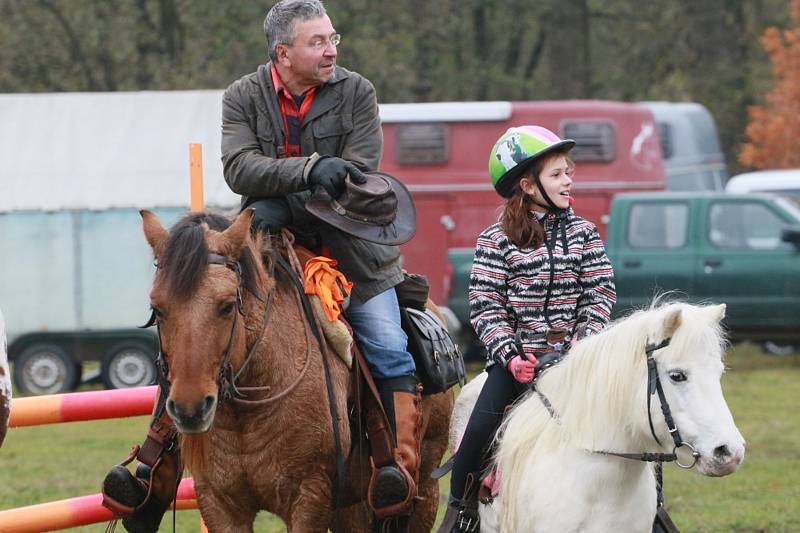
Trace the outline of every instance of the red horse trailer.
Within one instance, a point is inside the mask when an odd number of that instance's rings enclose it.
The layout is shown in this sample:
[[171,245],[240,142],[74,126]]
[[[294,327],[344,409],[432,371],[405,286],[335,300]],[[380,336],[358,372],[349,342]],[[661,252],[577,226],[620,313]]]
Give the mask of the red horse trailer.
[[443,304],[451,293],[452,250],[461,250],[470,257],[478,234],[497,219],[502,201],[492,188],[488,174],[488,156],[494,142],[510,127],[531,124],[547,127],[563,138],[572,138],[578,142],[570,154],[577,166],[573,188],[576,212],[597,224],[603,237],[612,196],[618,192],[664,190],[665,177],[656,126],[652,113],[644,107],[629,103],[593,100],[569,100],[565,101],[497,102],[458,102],[380,105],[385,139],[381,169],[400,178],[412,190],[418,210],[418,233],[403,249],[405,268],[428,276],[433,300]]

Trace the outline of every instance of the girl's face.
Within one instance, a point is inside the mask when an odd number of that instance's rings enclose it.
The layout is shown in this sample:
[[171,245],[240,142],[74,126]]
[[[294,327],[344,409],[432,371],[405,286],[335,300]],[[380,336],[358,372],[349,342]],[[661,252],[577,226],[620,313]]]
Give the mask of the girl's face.
[[[565,156],[561,155],[546,160],[539,177],[543,188],[555,206],[562,209],[569,207],[573,170],[573,166],[569,164]],[[520,186],[526,194],[530,195],[536,204],[550,210],[549,205],[540,192],[533,179],[526,177],[521,179]]]

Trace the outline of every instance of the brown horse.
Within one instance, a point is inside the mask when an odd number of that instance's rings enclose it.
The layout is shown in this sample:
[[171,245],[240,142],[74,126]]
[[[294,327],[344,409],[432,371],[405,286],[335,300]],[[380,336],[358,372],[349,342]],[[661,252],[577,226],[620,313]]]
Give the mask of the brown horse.
[[[336,448],[322,352],[312,333],[291,278],[276,267],[278,250],[267,236],[250,233],[251,210],[246,210],[233,221],[211,214],[188,214],[168,232],[153,213],[142,211],[145,234],[159,264],[151,294],[170,385],[167,409],[182,436],[182,459],[194,478],[201,515],[211,532],[251,532],[255,514],[262,509],[280,516],[290,532],[371,531],[371,519],[364,502],[369,462],[359,451],[347,417],[347,401],[353,381],[345,364],[335,357],[327,358],[338,420],[341,449],[348,455],[346,489],[335,495]],[[424,398],[419,496],[409,520],[410,531],[431,531],[439,500],[438,482],[429,477],[445,453],[453,395],[449,392]],[[336,510],[334,497],[361,502]]]

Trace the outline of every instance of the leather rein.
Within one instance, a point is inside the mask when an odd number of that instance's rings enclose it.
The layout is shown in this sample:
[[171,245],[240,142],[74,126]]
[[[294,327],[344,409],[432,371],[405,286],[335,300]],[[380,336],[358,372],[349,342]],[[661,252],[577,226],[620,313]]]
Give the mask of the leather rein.
[[[249,365],[262,341],[270,320],[274,298],[274,290],[270,291],[266,300],[253,293],[254,297],[265,304],[260,334],[249,349],[244,361],[239,369],[234,371],[231,361],[231,349],[235,340],[237,323],[239,315],[244,315],[243,291],[244,287],[240,262],[211,252],[208,257],[208,263],[224,266],[236,274],[237,280],[236,310],[231,326],[231,330],[218,377],[219,397],[223,400],[227,400],[246,405],[259,405],[271,403],[283,398],[296,388],[305,376],[310,365],[310,354],[312,345],[311,334],[307,323],[305,328],[306,338],[306,355],[304,365],[300,373],[288,387],[279,393],[269,397],[257,400],[248,399],[246,395],[256,393],[269,393],[272,389],[268,386],[242,386],[238,384],[239,379]],[[163,348],[159,324],[154,309],[143,329],[156,324],[159,348],[157,359],[158,379],[160,385],[169,387],[168,374],[168,366]],[[269,273],[270,278],[274,276],[274,262],[272,262]],[[302,303],[297,303],[302,309]]]
[[[647,398],[648,420],[651,434],[658,444],[663,445],[654,430],[651,409],[651,398],[657,392],[660,401],[661,407],[669,432],[672,437],[674,445],[671,453],[652,452],[628,453],[599,450],[588,450],[592,453],[648,462],[675,462],[677,466],[686,469],[690,469],[696,465],[700,455],[691,444],[683,440],[675,423],[658,374],[657,364],[653,356],[654,352],[669,345],[671,338],[666,338],[660,344],[646,343],[645,351],[647,359],[648,380],[647,389]],[[535,380],[531,388],[539,397],[553,419],[557,420],[558,416],[548,399],[535,385]],[[689,465],[683,464],[678,460],[677,450],[682,447],[690,448],[693,460]],[[544,369],[561,360],[560,358],[549,363]]]

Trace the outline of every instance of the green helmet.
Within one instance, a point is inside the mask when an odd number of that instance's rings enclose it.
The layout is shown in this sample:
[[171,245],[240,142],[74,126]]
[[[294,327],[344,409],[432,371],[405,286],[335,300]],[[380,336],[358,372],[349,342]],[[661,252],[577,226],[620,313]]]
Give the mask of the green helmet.
[[575,146],[575,141],[570,139],[562,140],[555,134],[544,127],[530,125],[510,128],[500,137],[493,147],[489,159],[489,174],[493,185],[498,194],[506,198],[513,196],[515,186],[524,172],[539,158],[544,155],[555,152],[567,152]]

